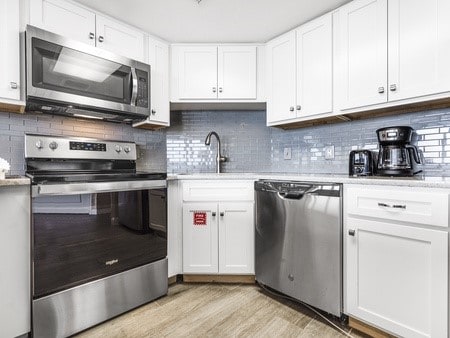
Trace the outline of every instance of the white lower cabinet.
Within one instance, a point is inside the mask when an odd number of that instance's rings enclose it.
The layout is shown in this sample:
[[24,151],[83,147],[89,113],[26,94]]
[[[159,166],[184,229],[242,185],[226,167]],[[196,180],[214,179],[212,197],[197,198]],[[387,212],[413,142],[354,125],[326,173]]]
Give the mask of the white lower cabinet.
[[[253,189],[252,183],[245,183],[240,191],[241,195],[235,195],[236,202],[231,200],[233,192],[239,191],[239,184],[235,185],[231,183],[226,187],[221,183],[217,185],[209,182],[187,182],[188,187],[184,186],[183,221],[183,273],[192,274],[254,274],[254,205],[253,196],[245,192]],[[216,197],[209,196],[209,201],[198,201],[202,197],[196,193],[201,191],[207,193],[207,191],[213,192]],[[221,196],[224,200],[220,201]]]
[[[405,222],[416,209],[409,210],[410,200],[391,205],[392,194],[399,194],[403,191],[404,196],[408,196],[407,191],[399,189],[398,191],[386,190],[383,198],[379,198],[383,210],[392,205],[390,212],[395,219],[388,221],[386,209],[381,212],[374,211],[370,218],[357,213],[362,209],[364,196],[372,192],[374,196],[381,196],[382,189],[353,189],[347,188],[345,198],[346,212],[344,229],[345,247],[346,312],[349,316],[359,319],[393,334],[404,337],[447,337],[448,325],[448,228],[433,229],[429,226],[423,226],[413,221]],[[357,209],[352,201],[361,201],[361,208]],[[420,196],[420,192],[414,191],[414,195]],[[405,208],[394,207],[403,204]],[[436,202],[430,199],[430,205]]]
[[19,186],[6,186],[0,187],[0,212],[3,217],[0,223],[0,256],[2,257],[0,279],[0,337],[15,337],[30,333],[31,319],[31,312],[30,249],[30,187],[27,185]]
[[254,206],[254,202],[221,202],[219,206],[219,273],[230,274],[239,274],[254,273]]

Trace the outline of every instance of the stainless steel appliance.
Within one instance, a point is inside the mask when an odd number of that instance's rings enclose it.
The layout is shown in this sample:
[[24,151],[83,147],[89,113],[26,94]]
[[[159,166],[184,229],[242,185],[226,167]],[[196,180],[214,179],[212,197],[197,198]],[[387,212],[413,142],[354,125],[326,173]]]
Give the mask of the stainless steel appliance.
[[141,62],[129,59],[83,43],[71,40],[32,26],[27,26],[26,33],[26,110],[71,116],[97,118],[115,121],[132,121],[145,119],[150,113],[150,66]]
[[341,185],[332,183],[312,183],[306,182],[261,180],[255,182],[256,210],[255,260],[256,280],[260,283],[336,316],[341,316],[342,308],[342,222]]
[[382,128],[376,131],[379,143],[379,152],[377,164],[377,175],[396,176],[411,176],[422,171],[419,165],[423,164],[422,156],[416,147],[410,144],[414,130],[408,126],[396,126],[392,127]]
[[167,293],[167,274],[166,173],[148,173],[136,171],[136,147],[135,143],[35,135],[25,135],[26,174],[32,179],[32,228],[33,278],[32,293],[33,337],[63,337],[71,335],[163,295]]
[[372,176],[374,173],[374,169],[375,167],[373,155],[370,150],[352,150],[349,155],[349,176]]

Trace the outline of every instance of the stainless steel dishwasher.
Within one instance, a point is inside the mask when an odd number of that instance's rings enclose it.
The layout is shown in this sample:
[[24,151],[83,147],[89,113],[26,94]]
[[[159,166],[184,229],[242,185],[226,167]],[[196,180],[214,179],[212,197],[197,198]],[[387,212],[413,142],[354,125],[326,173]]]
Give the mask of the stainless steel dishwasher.
[[255,255],[256,280],[260,283],[310,305],[334,315],[340,317],[342,310],[342,220],[341,185],[333,183],[320,183],[260,180],[255,183],[256,210]]

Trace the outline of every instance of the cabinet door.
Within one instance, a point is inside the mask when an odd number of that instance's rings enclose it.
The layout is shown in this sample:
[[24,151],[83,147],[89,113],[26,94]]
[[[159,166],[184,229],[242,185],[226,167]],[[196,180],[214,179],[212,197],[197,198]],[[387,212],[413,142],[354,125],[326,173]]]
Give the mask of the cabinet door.
[[340,101],[343,109],[352,108],[387,102],[387,0],[361,0],[354,1],[340,9],[341,16],[340,21],[341,33],[340,46],[342,74],[341,84],[342,88]]
[[389,0],[388,18],[389,33],[388,37],[389,43],[389,100],[397,100],[450,91],[450,69],[449,65],[450,55],[450,2],[446,0],[431,0],[427,1],[415,0]]
[[176,49],[178,56],[178,81],[179,99],[217,99],[217,47],[203,46],[184,46]]
[[183,273],[218,273],[218,226],[217,203],[183,203]]
[[95,14],[92,12],[83,8],[62,0],[32,0],[30,3],[30,24],[63,36],[83,42],[91,45],[95,45],[95,35],[96,31],[95,20]]
[[238,203],[224,202],[219,203],[219,273],[228,274],[254,274],[254,202],[240,202]]
[[291,119],[296,117],[295,107],[296,99],[296,57],[295,55],[296,35],[294,30],[282,36],[269,42],[266,47],[267,57],[267,79],[268,83],[267,92],[268,97],[267,108],[267,122],[269,125],[274,123]]
[[448,232],[431,230],[380,222],[348,218],[347,230],[355,230],[354,236],[346,235],[346,244],[347,310],[349,314],[403,337],[447,337],[448,303]]
[[169,45],[162,42],[151,38],[149,38],[149,62],[151,66],[151,111],[150,120],[168,126],[170,123],[169,90]]
[[220,46],[218,49],[218,99],[256,99],[257,93],[257,74],[257,50],[256,46]]
[[300,27],[297,31],[297,41],[296,45],[297,49],[297,104],[296,108],[297,112],[297,117],[314,115],[332,112],[332,99],[333,71],[332,66],[333,62],[332,19],[331,13],[324,16]]
[[0,187],[0,212],[3,216],[0,225],[0,255],[3,257],[1,265],[0,282],[0,301],[1,337],[15,337],[23,335],[30,331],[31,314],[30,275],[30,197],[29,186]]
[[113,20],[99,15],[97,15],[96,18],[97,40],[97,47],[104,49],[109,51],[135,60],[144,61],[144,34],[137,30]]
[[0,98],[3,98],[15,100],[20,100],[20,58],[19,35],[19,1],[15,0],[0,0]]

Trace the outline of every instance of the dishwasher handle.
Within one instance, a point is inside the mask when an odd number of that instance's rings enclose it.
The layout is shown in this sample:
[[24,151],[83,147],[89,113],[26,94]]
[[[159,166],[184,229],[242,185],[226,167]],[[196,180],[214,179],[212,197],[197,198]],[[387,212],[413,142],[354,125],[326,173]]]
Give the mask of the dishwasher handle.
[[281,198],[288,199],[298,200],[302,199],[305,194],[305,192],[279,192],[278,194]]

